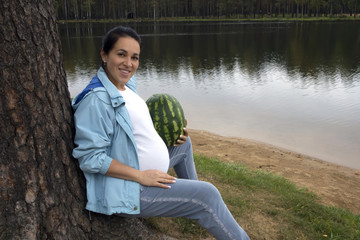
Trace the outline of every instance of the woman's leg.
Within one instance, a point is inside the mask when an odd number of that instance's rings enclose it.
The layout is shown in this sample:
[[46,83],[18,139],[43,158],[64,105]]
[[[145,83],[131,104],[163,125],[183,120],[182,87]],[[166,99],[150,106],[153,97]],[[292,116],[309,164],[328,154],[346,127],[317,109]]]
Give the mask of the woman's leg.
[[197,220],[200,225],[206,229],[217,239],[234,239],[238,240],[249,239],[245,232],[237,223],[223,201],[219,192],[212,184],[203,181],[182,179],[177,179],[176,183],[172,184],[170,189],[166,189],[162,188],[141,186],[141,204],[140,206],[141,212],[140,216],[184,217]]
[[197,220],[199,224],[217,239],[228,239],[245,240],[249,239],[246,233],[238,224],[224,203],[220,194],[216,187],[209,183],[196,180],[198,179],[194,163],[191,141],[189,137],[184,144],[176,147],[169,147],[170,164],[169,169],[173,167],[176,173],[180,179],[176,179],[176,183],[170,185],[171,189],[141,186],[140,211],[142,212],[138,215],[131,215],[137,217],[152,217],[156,216],[167,217],[183,217]]
[[194,163],[192,145],[190,137],[188,137],[187,141],[179,146],[175,146],[177,147],[172,146],[168,148],[170,160],[170,164],[169,169],[173,167],[178,177],[180,178],[196,180],[198,179]]

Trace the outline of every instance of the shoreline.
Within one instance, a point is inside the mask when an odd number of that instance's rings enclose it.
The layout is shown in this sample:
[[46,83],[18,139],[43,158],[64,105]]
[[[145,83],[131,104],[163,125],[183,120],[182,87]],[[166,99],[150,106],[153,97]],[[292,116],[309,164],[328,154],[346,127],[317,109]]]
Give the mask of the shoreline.
[[358,199],[360,195],[360,170],[339,165],[316,158],[279,147],[264,143],[242,138],[221,136],[207,131],[193,129],[189,129],[189,135],[192,141],[194,153],[201,154],[210,157],[217,157],[219,160],[242,164],[252,169],[259,169],[272,172],[286,178],[300,187],[305,188],[314,193],[320,197],[320,202],[327,205],[347,209],[355,214],[360,214],[360,202]]
[[158,18],[154,20],[153,18],[145,18],[123,19],[67,19],[69,20],[62,19],[58,19],[57,22],[59,24],[74,23],[128,23],[151,22],[157,23],[168,22],[181,22],[185,23],[192,22],[356,22],[360,21],[360,17],[341,15],[343,16],[337,16],[329,17],[331,16],[313,17],[306,16],[300,17],[293,17],[289,16],[283,17],[274,17],[276,16],[268,17],[260,17],[258,16],[254,18],[252,17],[223,18],[211,17],[204,18],[190,17],[172,17]]

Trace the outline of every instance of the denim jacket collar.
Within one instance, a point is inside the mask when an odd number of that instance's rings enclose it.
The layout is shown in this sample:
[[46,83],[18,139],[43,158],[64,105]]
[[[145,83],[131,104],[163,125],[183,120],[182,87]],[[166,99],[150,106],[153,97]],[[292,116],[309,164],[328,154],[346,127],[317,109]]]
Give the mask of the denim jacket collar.
[[122,96],[119,92],[115,85],[109,80],[103,68],[101,66],[97,73],[97,75],[99,79],[108,93],[110,97],[111,103],[114,108],[118,107],[125,103],[125,102]]

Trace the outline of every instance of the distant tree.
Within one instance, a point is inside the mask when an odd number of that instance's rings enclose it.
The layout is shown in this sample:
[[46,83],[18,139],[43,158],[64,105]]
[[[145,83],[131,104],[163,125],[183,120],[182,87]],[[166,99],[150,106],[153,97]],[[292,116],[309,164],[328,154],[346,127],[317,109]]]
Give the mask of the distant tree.
[[0,127],[1,131],[0,164],[0,239],[129,239],[148,238],[161,239],[146,228],[139,219],[126,219],[115,216],[108,216],[93,214],[90,221],[88,212],[84,210],[85,200],[85,180],[75,161],[71,156],[73,132],[73,121],[68,88],[63,63],[54,10],[54,2],[50,0],[1,0],[0,7],[0,72],[1,76],[0,103]]
[[232,17],[240,15],[247,17],[263,16],[266,14],[271,17],[274,14],[278,16],[283,16],[290,13],[299,17],[301,11],[302,18],[306,13],[309,17],[313,13],[316,15],[326,14],[324,15],[341,14],[354,14],[355,18],[358,10],[358,0],[103,0],[54,0],[58,19],[65,19],[125,19],[130,17],[137,18],[145,18],[157,20],[160,17],[200,17],[204,18],[209,17]]

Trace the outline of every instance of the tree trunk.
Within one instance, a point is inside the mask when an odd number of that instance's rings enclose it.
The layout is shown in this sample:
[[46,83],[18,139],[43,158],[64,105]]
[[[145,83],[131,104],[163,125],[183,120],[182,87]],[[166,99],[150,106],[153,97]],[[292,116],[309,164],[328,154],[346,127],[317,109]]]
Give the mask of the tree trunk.
[[359,0],[356,0],[355,3],[354,16],[354,18],[356,18],[357,12],[357,1]]
[[63,65],[60,45],[52,0],[1,0],[0,9],[0,72],[1,76],[0,101],[0,127],[1,131],[0,158],[0,239],[144,239],[161,238],[146,228],[142,221],[136,218],[126,219],[115,216],[106,216],[98,214],[92,214],[92,220],[89,219],[89,214],[84,208],[86,199],[85,190],[85,181],[82,173],[77,166],[77,161],[71,157],[74,130],[70,97]]

